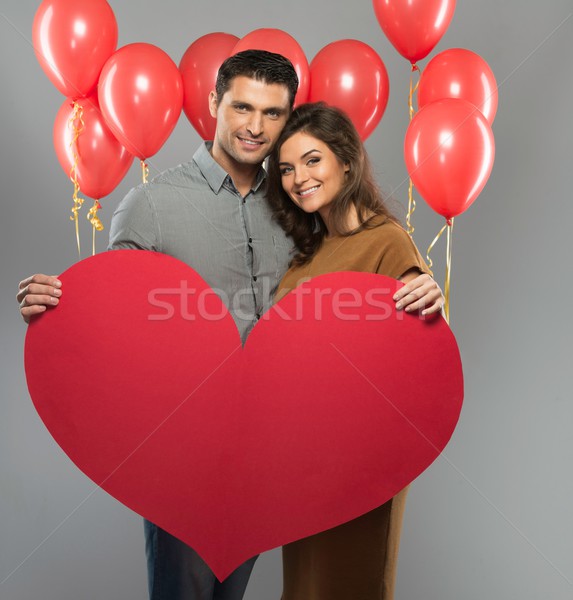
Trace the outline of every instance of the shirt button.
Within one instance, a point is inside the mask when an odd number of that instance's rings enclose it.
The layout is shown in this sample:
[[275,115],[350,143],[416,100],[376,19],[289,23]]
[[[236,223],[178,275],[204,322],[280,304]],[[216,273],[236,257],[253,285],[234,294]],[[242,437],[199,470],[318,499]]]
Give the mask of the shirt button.
[[257,282],[255,281],[257,281],[257,276],[253,276],[253,281]]
[[251,244],[253,240],[252,239],[250,236],[248,240],[249,244]]

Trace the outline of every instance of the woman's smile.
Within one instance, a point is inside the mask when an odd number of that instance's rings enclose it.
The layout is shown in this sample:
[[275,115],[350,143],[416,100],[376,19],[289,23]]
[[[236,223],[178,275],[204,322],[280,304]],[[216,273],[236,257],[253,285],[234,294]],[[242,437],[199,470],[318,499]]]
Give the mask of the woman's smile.
[[306,212],[318,212],[326,222],[332,203],[342,190],[348,168],[330,149],[324,142],[304,132],[297,132],[283,143],[280,150],[280,168],[282,184],[284,190],[296,204]]

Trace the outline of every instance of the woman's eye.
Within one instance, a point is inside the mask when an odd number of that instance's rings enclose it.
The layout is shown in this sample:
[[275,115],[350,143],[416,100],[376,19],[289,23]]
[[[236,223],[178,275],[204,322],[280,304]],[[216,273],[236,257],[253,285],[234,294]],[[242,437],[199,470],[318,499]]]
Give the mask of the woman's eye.
[[309,159],[307,163],[309,165],[314,165],[320,162],[320,158],[317,157],[313,157]]
[[280,169],[280,174],[283,176],[288,174],[292,172],[292,168],[290,167],[284,167]]

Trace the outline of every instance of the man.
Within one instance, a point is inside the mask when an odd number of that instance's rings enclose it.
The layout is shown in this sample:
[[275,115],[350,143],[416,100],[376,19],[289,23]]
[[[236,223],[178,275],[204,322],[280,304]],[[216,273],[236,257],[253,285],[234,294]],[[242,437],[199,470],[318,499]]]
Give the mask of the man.
[[[250,49],[227,59],[219,70],[215,91],[209,95],[210,110],[217,123],[214,142],[201,145],[190,162],[163,172],[150,182],[132,189],[120,204],[112,219],[109,249],[130,248],[152,250],[172,255],[194,268],[213,288],[221,293],[237,325],[243,342],[258,319],[270,306],[273,293],[289,262],[292,243],[273,220],[264,196],[265,173],[262,165],[292,111],[298,80],[292,64],[281,55]],[[192,549],[151,523],[145,522],[150,596],[152,600],[241,600],[256,557],[243,564],[223,582],[218,582],[208,567]],[[21,314],[25,321],[58,303],[62,293],[61,284],[54,276],[34,275],[20,283],[18,297]],[[440,311],[442,296],[438,286],[427,276],[420,276],[401,289],[397,301],[415,311],[424,305],[430,313]]]

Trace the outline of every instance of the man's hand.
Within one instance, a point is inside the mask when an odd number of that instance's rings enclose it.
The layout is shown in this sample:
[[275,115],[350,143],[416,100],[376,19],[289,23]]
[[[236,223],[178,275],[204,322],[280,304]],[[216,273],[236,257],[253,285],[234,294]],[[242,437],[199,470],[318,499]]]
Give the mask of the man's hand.
[[20,282],[17,296],[17,300],[20,306],[20,314],[25,322],[29,323],[31,316],[45,312],[48,306],[54,306],[58,304],[62,293],[61,287],[61,283],[56,276],[50,276],[42,274],[35,274]]
[[403,309],[407,312],[412,312],[420,309],[422,315],[430,315],[438,312],[442,309],[445,299],[439,286],[429,274],[420,274],[416,269],[408,272],[399,279],[406,283],[401,289],[396,292],[393,298],[396,302],[396,308],[399,310]]

